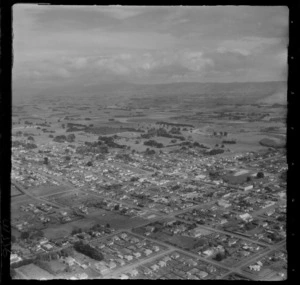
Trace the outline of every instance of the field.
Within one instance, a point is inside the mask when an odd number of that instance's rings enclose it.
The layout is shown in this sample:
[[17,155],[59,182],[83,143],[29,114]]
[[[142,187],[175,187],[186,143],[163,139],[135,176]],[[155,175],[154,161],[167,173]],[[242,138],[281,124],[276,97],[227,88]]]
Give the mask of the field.
[[108,223],[110,224],[110,226],[116,229],[128,229],[139,226],[140,224],[144,224],[146,220],[141,218],[137,217],[128,218],[127,216],[123,216],[115,213],[102,210],[97,213],[90,215],[89,216],[89,220],[90,219],[96,223],[102,224],[104,225]]
[[21,279],[35,279],[39,280],[44,279],[54,279],[54,276],[49,273],[48,272],[33,264],[29,264],[29,265],[22,266],[16,269],[17,274],[19,275]]
[[11,187],[11,197],[15,197],[21,195],[23,195],[23,193],[18,190],[13,184]]
[[63,192],[70,190],[70,188],[62,185],[58,186],[48,185],[40,185],[42,186],[34,187],[27,190],[31,193],[29,194],[31,194],[38,197],[39,196],[43,196],[50,195],[58,193]]
[[111,228],[117,229],[129,229],[140,225],[145,223],[145,219],[139,218],[138,217],[130,218],[110,212],[103,210],[98,210],[96,213],[89,215],[85,218],[74,221],[60,225],[52,225],[45,229],[44,230],[45,235],[49,238],[52,238],[68,236],[74,228],[78,228],[87,229],[91,227],[96,224],[106,225],[108,223]]

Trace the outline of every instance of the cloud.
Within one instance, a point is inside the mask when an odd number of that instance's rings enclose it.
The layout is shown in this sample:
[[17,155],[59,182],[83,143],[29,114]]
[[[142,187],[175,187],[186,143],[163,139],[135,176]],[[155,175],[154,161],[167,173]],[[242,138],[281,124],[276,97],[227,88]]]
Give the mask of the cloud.
[[213,61],[209,58],[204,57],[203,53],[199,51],[176,51],[162,52],[156,51],[144,53],[126,54],[115,55],[103,57],[96,61],[96,67],[102,71],[109,71],[113,73],[126,75],[143,76],[149,75],[156,73],[165,74],[171,76],[173,72],[182,74],[183,72],[187,73],[192,72],[199,73],[204,71],[209,66],[213,66]]
[[282,45],[283,42],[281,38],[272,38],[252,37],[244,37],[240,39],[228,40],[226,40],[220,43],[220,45],[217,49],[218,52],[223,53],[230,52],[234,52],[239,53],[246,56],[254,53],[258,53],[270,48],[270,47],[275,46]]
[[193,71],[199,72],[204,70],[207,66],[213,66],[214,64],[212,60],[212,59],[204,57],[202,52],[184,52],[182,56],[181,63],[182,61],[183,66],[185,66],[189,69]]
[[79,80],[83,82],[99,78],[112,79],[119,78],[130,81],[157,82],[177,80],[193,81],[212,80],[221,81],[223,76],[228,80],[252,81],[262,78],[278,78],[286,69],[286,51],[288,40],[288,11],[283,7],[248,7],[244,6],[208,7],[188,7],[184,6],[164,7],[103,6],[91,7],[21,5],[17,4],[13,8],[14,24],[14,78],[35,78],[35,80],[52,79],[54,85],[59,80]]
[[98,6],[100,9],[101,13],[105,13],[117,19],[122,20],[138,15],[144,12],[145,10],[145,8],[144,7],[134,6],[122,6],[115,5],[111,6]]
[[83,57],[78,57],[80,58],[76,58],[73,63],[73,66],[77,69],[81,69],[86,67],[87,63],[87,58]]
[[56,73],[53,74],[56,75],[57,75],[64,78],[69,78],[71,75],[71,73],[67,70],[64,68],[59,68]]

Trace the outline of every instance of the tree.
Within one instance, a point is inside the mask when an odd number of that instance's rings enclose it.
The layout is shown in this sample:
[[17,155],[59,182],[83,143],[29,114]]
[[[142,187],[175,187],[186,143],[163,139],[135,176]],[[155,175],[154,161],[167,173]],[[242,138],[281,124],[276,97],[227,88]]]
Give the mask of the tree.
[[29,236],[29,232],[22,232],[20,236],[21,239],[24,240],[28,239],[30,235]]
[[93,164],[90,160],[89,162],[87,162],[86,166],[90,167],[94,165]]
[[222,261],[224,257],[224,255],[220,253],[217,253],[214,259],[217,261]]
[[108,222],[106,225],[106,228],[110,228],[110,224]]
[[280,179],[282,179],[284,181],[288,180],[287,179],[287,171],[285,171],[280,174]]
[[98,261],[100,261],[104,259],[103,255],[99,250],[95,248],[90,246],[89,244],[85,244],[82,242],[76,242],[74,245],[74,249],[79,252],[89,257]]
[[75,135],[73,134],[69,134],[66,138],[67,142],[74,142],[75,138]]
[[49,161],[48,157],[44,157],[44,162],[42,162],[46,165],[50,164],[49,163]]
[[260,171],[260,172],[257,173],[256,177],[259,179],[264,178],[264,173]]

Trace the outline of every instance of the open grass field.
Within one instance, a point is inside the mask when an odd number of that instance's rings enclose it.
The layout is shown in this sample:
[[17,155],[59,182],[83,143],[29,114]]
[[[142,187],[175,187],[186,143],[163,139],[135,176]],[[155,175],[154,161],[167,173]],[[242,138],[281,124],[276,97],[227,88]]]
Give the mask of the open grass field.
[[48,272],[33,264],[29,264],[29,265],[22,266],[16,269],[17,273],[20,277],[22,279],[34,279],[38,280],[45,279],[54,279],[54,276]]
[[59,186],[53,185],[41,185],[41,186],[30,188],[29,187],[28,192],[33,195],[38,197],[40,196],[51,195],[57,193],[64,192],[70,190],[71,190],[71,188],[66,186],[60,185]]
[[101,213],[99,216],[99,212],[91,215],[88,218],[97,223],[105,225],[107,223],[109,223],[111,227],[115,228],[116,229],[128,229],[133,228],[145,223],[146,221],[147,220],[139,217],[134,217],[130,218],[126,216],[121,215],[111,212],[105,211],[101,211]]
[[10,191],[11,197],[19,196],[20,195],[25,195],[20,191],[13,185],[11,187],[11,193]]

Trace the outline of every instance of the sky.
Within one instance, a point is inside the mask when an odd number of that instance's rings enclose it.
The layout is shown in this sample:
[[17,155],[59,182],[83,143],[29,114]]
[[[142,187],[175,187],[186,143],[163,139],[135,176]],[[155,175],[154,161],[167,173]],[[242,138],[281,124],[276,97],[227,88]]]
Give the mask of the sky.
[[15,4],[13,8],[13,45],[14,51],[13,84],[35,84],[51,86],[63,82],[89,84],[104,82],[128,82],[146,84],[181,82],[242,82],[265,81],[286,81],[287,77],[288,20],[289,14],[288,8],[283,6],[264,7],[244,6],[134,6],[52,6],[29,4]]

